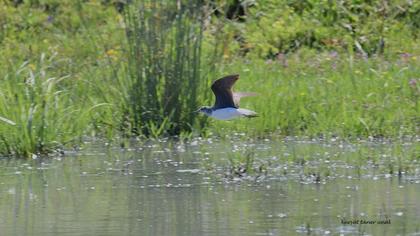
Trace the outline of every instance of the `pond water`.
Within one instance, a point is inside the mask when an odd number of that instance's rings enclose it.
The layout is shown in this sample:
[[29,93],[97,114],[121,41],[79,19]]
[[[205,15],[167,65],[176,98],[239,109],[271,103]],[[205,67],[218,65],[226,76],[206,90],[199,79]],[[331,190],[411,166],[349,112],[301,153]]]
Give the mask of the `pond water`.
[[223,141],[204,139],[185,143],[161,141],[135,145],[133,149],[105,148],[99,143],[87,145],[84,150],[66,152],[64,156],[51,158],[36,158],[29,160],[7,159],[0,160],[0,235],[341,235],[420,235],[420,171],[418,142],[407,142],[403,144],[360,142],[354,145],[334,140],[328,142],[285,140],[273,141],[269,140]]

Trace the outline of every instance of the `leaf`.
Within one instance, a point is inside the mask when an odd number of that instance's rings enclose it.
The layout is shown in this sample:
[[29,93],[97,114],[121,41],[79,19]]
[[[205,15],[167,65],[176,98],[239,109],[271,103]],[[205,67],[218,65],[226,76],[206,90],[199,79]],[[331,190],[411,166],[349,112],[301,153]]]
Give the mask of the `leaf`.
[[15,124],[16,126],[16,123],[6,118],[0,116],[0,121],[2,121],[6,123],[14,126]]

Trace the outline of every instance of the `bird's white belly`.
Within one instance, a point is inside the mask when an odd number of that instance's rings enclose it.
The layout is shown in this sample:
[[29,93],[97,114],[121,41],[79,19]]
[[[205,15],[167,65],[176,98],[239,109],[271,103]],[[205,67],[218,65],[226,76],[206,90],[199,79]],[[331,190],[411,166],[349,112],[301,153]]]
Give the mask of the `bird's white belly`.
[[222,108],[224,109],[219,109],[212,111],[211,116],[217,119],[222,120],[226,120],[233,119],[239,117],[243,116],[242,115],[238,110],[239,109],[233,108]]

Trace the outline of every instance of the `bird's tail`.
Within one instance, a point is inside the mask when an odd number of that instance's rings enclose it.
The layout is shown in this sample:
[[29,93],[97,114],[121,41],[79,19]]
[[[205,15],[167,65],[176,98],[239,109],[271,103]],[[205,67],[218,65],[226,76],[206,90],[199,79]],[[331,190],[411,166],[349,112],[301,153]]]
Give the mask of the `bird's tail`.
[[253,113],[255,114],[245,115],[245,117],[250,118],[260,117],[259,116],[257,113]]
[[238,111],[245,117],[249,118],[253,118],[258,117],[258,114],[256,112],[246,109],[239,108]]

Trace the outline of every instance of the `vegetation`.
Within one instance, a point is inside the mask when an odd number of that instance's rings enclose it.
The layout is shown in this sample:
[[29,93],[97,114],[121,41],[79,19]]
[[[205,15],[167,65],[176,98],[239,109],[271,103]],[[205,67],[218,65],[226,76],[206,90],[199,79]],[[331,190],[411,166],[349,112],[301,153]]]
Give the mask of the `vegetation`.
[[[261,136],[276,133],[284,135],[338,135],[344,137],[386,136],[391,137],[413,136],[419,134],[420,58],[418,14],[420,6],[417,2],[398,1],[384,5],[382,1],[355,1],[350,4],[338,3],[331,5],[326,2],[266,0],[239,6],[237,1],[194,1],[138,0],[128,5],[118,1],[27,0],[29,1],[3,1],[0,7],[0,79],[0,153],[7,155],[28,156],[49,152],[70,144],[79,144],[83,135],[112,138],[116,137],[209,134],[223,135],[227,130]],[[212,79],[231,73],[240,73],[242,78],[236,86],[237,90],[258,92],[264,96],[244,99],[242,105],[261,113],[256,120],[240,120],[236,122],[211,121],[192,112],[202,105],[213,102],[209,88]]]
[[66,75],[60,75],[48,72],[53,63],[56,58],[53,56],[48,57],[43,53],[37,64],[37,65],[25,63],[21,65],[9,65],[9,72],[4,78],[1,83],[0,104],[1,122],[0,129],[1,151],[19,156],[29,156],[41,153],[47,153],[58,149],[65,144],[71,143],[83,135],[83,129],[90,122],[88,116],[89,111],[101,105],[101,103],[91,107],[87,106],[86,96],[78,97],[74,95],[75,87],[83,87],[84,84],[76,81],[68,86],[63,86],[71,77]]
[[259,92],[262,96],[258,98],[244,99],[241,104],[259,112],[261,117],[254,120],[243,120],[232,122],[217,122],[215,132],[221,135],[228,129],[246,132],[260,136],[267,132],[275,132],[285,135],[321,135],[347,137],[384,137],[403,137],[419,133],[419,86],[417,76],[420,72],[417,59],[412,57],[408,58],[403,57],[392,62],[387,61],[379,57],[364,59],[333,53],[322,53],[307,51],[301,51],[282,60],[268,61],[254,60],[248,63],[238,63],[234,62],[223,67],[225,75],[235,71],[241,73],[243,78],[238,85],[238,90]]
[[262,0],[258,1],[242,1],[243,11],[236,10],[239,20],[227,25],[229,29],[230,42],[234,42],[229,46],[238,49],[234,51],[244,54],[249,54],[259,57],[265,57],[274,58],[280,54],[291,53],[305,47],[321,50],[352,52],[357,52],[365,56],[371,56],[377,54],[388,54],[418,51],[418,39],[420,35],[420,3],[412,1],[386,1],[382,0],[364,1],[329,1],[307,0],[302,1],[288,0]]
[[123,104],[129,107],[122,114],[128,114],[131,131],[137,134],[158,135],[165,131],[171,135],[176,135],[184,131],[191,132],[191,126],[198,116],[192,112],[199,106],[199,102],[205,83],[199,83],[205,79],[200,71],[201,63],[201,48],[204,26],[204,12],[201,4],[196,1],[189,0],[181,5],[175,1],[142,1],[139,6],[134,4],[127,6],[124,17],[126,26],[126,33],[128,41],[128,64],[125,85],[128,89],[127,100]]

